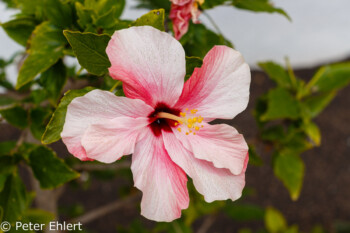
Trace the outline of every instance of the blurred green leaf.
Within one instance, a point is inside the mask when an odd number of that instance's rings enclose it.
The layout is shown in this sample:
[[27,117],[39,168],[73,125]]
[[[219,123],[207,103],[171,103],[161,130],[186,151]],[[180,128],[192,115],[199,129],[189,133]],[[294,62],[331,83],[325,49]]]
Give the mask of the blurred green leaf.
[[268,98],[268,107],[266,112],[261,116],[261,120],[265,121],[270,120],[281,119],[286,118],[291,119],[295,119],[299,117],[300,115],[300,108],[299,103],[286,89],[282,88],[277,88],[269,91],[267,98]]
[[51,67],[40,76],[40,83],[44,88],[47,93],[49,98],[54,105],[56,105],[58,100],[61,96],[61,92],[67,80],[68,76],[66,70],[66,68],[61,59],[55,65]]
[[277,210],[271,207],[269,207],[266,209],[265,216],[265,226],[269,232],[270,233],[280,233],[284,232],[287,228],[287,223],[285,219],[281,213]]
[[44,18],[44,10],[45,12],[44,4],[44,0],[15,0],[16,6],[21,9],[21,13],[24,15],[36,16],[35,17],[36,19],[42,21]]
[[0,174],[4,175],[8,175],[13,173],[15,171],[16,165],[15,167],[16,163],[15,158],[13,156],[5,155],[4,156],[0,156]]
[[283,87],[288,89],[292,87],[293,85],[292,81],[288,73],[283,67],[276,63],[269,61],[271,62],[262,62],[257,64],[267,73],[267,74],[270,78],[278,84],[278,86]]
[[232,0],[233,5],[237,8],[245,10],[248,10],[256,12],[257,12],[278,13],[285,16],[288,20],[292,20],[291,19],[287,13],[283,10],[281,8],[277,8],[273,6],[273,4],[268,0]]
[[67,108],[67,107],[74,98],[85,95],[85,94],[94,89],[94,88],[90,87],[86,87],[86,88],[78,90],[71,90],[65,93],[65,94],[62,99],[52,116],[41,139],[42,143],[45,144],[49,144],[54,142],[60,139],[61,138],[60,133],[62,132],[66,114]]
[[183,45],[185,49],[187,56],[192,56],[202,58],[206,55],[208,51],[216,45],[225,45],[230,47],[234,47],[229,40],[225,39],[222,35],[219,35],[212,31],[208,29],[202,24],[196,24],[190,23],[189,29],[187,33],[182,37],[180,41]]
[[336,95],[336,91],[331,91],[333,92],[327,92],[315,95],[305,98],[301,104],[303,110],[307,117],[313,118],[320,114],[330,103],[334,98]]
[[224,210],[230,217],[238,221],[245,221],[262,220],[264,219],[265,211],[264,209],[256,205],[250,204],[233,204],[231,205],[226,205],[225,209]]
[[316,91],[323,92],[337,90],[346,86],[350,83],[350,62],[345,62],[347,63],[341,63],[329,65],[323,67],[319,69],[307,85],[307,88],[315,93]]
[[320,130],[316,124],[310,121],[304,124],[303,128],[307,136],[318,146],[320,145],[321,141],[321,135]]
[[0,156],[5,155],[9,155],[12,149],[16,146],[16,142],[14,141],[3,141],[5,142],[0,142]]
[[73,22],[73,14],[72,9],[69,3],[68,2],[64,2],[60,0],[45,0],[44,4],[45,10],[45,14],[51,23],[63,29],[71,26]]
[[105,50],[107,46],[111,36],[105,35],[99,35],[91,33],[83,33],[75,31],[76,32],[65,30],[64,34],[72,47],[75,54],[81,66],[85,68],[89,73],[97,75],[102,75],[108,73],[108,69],[111,65]]
[[36,139],[41,140],[41,138],[43,134],[45,131],[46,124],[47,124],[50,118],[52,111],[51,113],[51,109],[42,107],[39,107],[31,109],[30,114],[30,128],[33,135]]
[[202,59],[201,59],[197,57],[186,57],[186,75],[185,80],[188,80],[190,78],[194,71],[194,69],[198,67],[199,68],[201,67],[203,62]]
[[58,61],[59,58],[63,56],[63,52],[66,41],[63,35],[61,30],[51,25],[47,22],[43,22],[43,23],[36,27],[33,33],[33,37],[30,43],[30,48],[28,51],[28,56],[24,62],[19,72],[16,88],[18,89],[34,79],[37,75],[46,70]]
[[0,192],[0,205],[3,209],[3,220],[8,222],[13,223],[21,217],[27,206],[27,196],[24,184],[18,175],[18,174],[14,173],[7,178],[4,188],[2,192]]
[[219,6],[228,2],[230,1],[226,0],[206,0],[201,7],[204,9],[209,9],[213,8],[217,6]]
[[3,118],[10,124],[21,129],[23,129],[27,127],[28,125],[28,114],[26,110],[19,106],[13,106],[13,107],[2,110],[0,108],[0,113]]
[[262,158],[258,155],[254,146],[255,145],[250,144],[249,147],[249,164],[251,164],[257,166],[261,166],[263,163]]
[[55,219],[55,217],[53,213],[39,209],[29,209],[25,211],[23,215],[23,220],[21,220],[25,223],[33,223],[46,224]]
[[123,11],[125,4],[125,0],[117,0],[119,1],[113,0],[85,0],[84,4],[87,9],[93,9],[97,14],[98,15],[104,15],[114,7],[116,7],[115,16],[117,18],[119,18],[121,15]]
[[[4,174],[0,174],[0,193],[3,191],[5,184],[6,181],[8,176]],[[0,218],[0,223],[1,221],[1,216]]]
[[135,21],[130,25],[134,26],[143,26],[148,25],[163,31],[165,30],[164,25],[165,14],[164,9],[159,9],[157,10],[153,10],[146,14],[142,16]]
[[1,25],[8,36],[21,45],[26,46],[29,38],[31,35],[36,25],[36,20],[30,17],[23,17],[21,18],[17,18],[2,24]]
[[57,187],[69,181],[79,177],[79,174],[67,166],[64,161],[56,156],[55,152],[48,148],[43,146],[40,146],[30,152],[29,159],[29,163],[32,169],[35,176],[40,182],[40,187],[45,189],[49,189]]
[[280,179],[288,190],[292,199],[293,200],[297,200],[300,194],[302,186],[305,168],[303,161],[298,155],[285,153],[286,154],[279,154],[275,160],[274,165],[274,172],[276,176]]

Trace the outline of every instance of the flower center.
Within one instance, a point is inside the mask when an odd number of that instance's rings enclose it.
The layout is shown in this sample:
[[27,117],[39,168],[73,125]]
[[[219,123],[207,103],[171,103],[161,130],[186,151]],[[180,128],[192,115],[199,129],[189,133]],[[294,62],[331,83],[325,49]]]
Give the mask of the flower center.
[[196,114],[199,110],[193,109],[189,111],[187,107],[185,112],[180,112],[180,116],[177,116],[173,114],[165,112],[158,112],[156,116],[158,118],[169,119],[175,121],[174,126],[178,128],[176,129],[180,132],[186,132],[186,135],[193,133],[193,135],[203,127],[202,123],[203,119],[202,117]]

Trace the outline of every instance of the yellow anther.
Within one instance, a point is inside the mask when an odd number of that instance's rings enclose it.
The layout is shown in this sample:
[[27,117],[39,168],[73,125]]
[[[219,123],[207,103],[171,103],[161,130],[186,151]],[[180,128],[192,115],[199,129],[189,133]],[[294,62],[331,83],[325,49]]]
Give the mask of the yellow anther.
[[186,117],[186,113],[182,112],[180,112],[180,114],[182,117]]
[[198,118],[196,117],[194,117],[193,120],[193,122],[197,122]]
[[186,125],[189,127],[187,128],[192,128],[194,126],[191,124]]
[[195,128],[196,132],[197,131],[200,129],[197,125]]
[[174,125],[177,126],[178,124],[179,123],[175,122]]
[[201,129],[202,128],[205,126],[201,125]]
[[186,135],[189,135],[189,132],[186,132]]
[[187,111],[188,111],[188,108],[184,109]]
[[198,119],[198,123],[201,123],[203,120],[204,119],[200,116]]
[[187,121],[189,122],[187,123],[193,123],[193,121],[190,117]]
[[183,121],[177,121],[181,124],[183,124]]
[[194,135],[196,135],[195,131],[193,134]]
[[181,132],[181,128],[177,128],[178,131]]
[[192,115],[193,114],[194,114],[199,110],[193,109],[190,111]]

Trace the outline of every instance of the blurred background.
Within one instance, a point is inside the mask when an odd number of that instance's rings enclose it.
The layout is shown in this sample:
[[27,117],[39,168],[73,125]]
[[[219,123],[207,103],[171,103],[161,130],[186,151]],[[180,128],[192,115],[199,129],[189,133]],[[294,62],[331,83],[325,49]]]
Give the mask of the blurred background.
[[[291,16],[291,21],[278,14],[255,13],[226,6],[219,6],[205,11],[215,22],[216,26],[203,13],[200,18],[202,23],[215,32],[219,28],[223,35],[234,44],[235,48],[241,52],[252,69],[252,81],[250,102],[248,108],[233,120],[223,122],[234,126],[238,131],[242,133],[250,144],[254,144],[254,152],[260,155],[250,159],[257,164],[250,164],[246,173],[247,186],[244,197],[237,203],[216,202],[212,205],[200,204],[194,209],[193,220],[187,220],[191,213],[185,213],[185,220],[175,221],[170,227],[156,224],[143,218],[139,213],[140,194],[138,190],[129,191],[133,184],[128,159],[108,166],[78,164],[69,154],[61,141],[51,144],[53,149],[75,169],[82,173],[79,179],[61,189],[57,202],[48,207],[57,211],[60,219],[83,221],[85,232],[198,232],[239,233],[262,232],[276,233],[281,232],[306,232],[319,233],[323,232],[340,233],[350,232],[350,123],[350,85],[343,85],[332,98],[332,102],[313,120],[322,134],[322,143],[318,146],[314,144],[301,155],[306,168],[303,174],[303,185],[298,200],[293,200],[281,181],[275,178],[277,172],[271,168],[275,162],[273,152],[275,146],[274,142],[263,142],[259,139],[263,133],[256,118],[258,105],[267,93],[277,85],[265,65],[258,67],[259,62],[273,61],[287,68],[289,75],[294,75],[305,83],[311,80],[320,67],[333,63],[350,61],[350,0],[274,0],[273,4],[285,10]],[[7,60],[17,51],[23,51],[23,47],[15,42],[0,27],[0,58]],[[16,140],[21,136],[21,131],[5,122],[0,122],[0,141]],[[121,18],[134,20],[150,10],[136,8],[138,0],[126,1],[126,6]],[[0,1],[0,22],[6,22],[19,11],[6,8],[6,4]],[[18,68],[15,63],[6,67],[7,78],[12,84],[16,83]],[[22,168],[21,172],[26,184],[33,188],[36,184],[25,178],[29,172]],[[117,197],[125,196],[125,193],[132,194],[132,198],[121,204]],[[281,223],[289,228],[274,231],[273,225]],[[66,64],[79,66],[76,59],[68,58]],[[274,216],[272,226],[268,226],[267,212]],[[283,119],[285,124],[290,124],[290,119]],[[189,229],[185,226],[188,221],[192,224]],[[273,211],[281,211],[282,218]],[[6,93],[5,88],[1,88],[0,93]],[[293,125],[300,123],[293,120]],[[46,195],[47,190],[39,195]],[[295,148],[299,145],[288,145]],[[40,202],[33,205],[40,206]]]

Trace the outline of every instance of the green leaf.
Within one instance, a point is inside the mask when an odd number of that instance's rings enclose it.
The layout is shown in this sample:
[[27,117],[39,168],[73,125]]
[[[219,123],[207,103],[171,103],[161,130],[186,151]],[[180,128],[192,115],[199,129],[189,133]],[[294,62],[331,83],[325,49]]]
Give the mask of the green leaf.
[[30,48],[28,51],[29,54],[27,58],[24,62],[19,72],[16,88],[18,89],[34,79],[37,75],[46,70],[54,64],[63,56],[63,52],[66,41],[63,35],[61,30],[51,25],[47,22],[43,22],[43,23],[36,27],[33,33],[34,37],[31,39],[31,43]]
[[288,73],[283,67],[276,63],[272,62],[262,62],[257,64],[267,73],[270,78],[278,84],[278,86],[286,88],[291,88],[293,85],[292,81]]
[[43,134],[45,131],[46,124],[47,124],[50,118],[52,112],[51,111],[49,108],[39,107],[31,109],[30,114],[30,122],[31,120],[30,128],[33,135],[36,139],[41,140],[41,138]]
[[0,156],[5,155],[9,155],[12,149],[16,146],[16,142],[14,141],[3,141],[5,142],[0,142]]
[[309,97],[305,98],[301,105],[304,112],[308,117],[313,118],[320,114],[329,104],[334,98],[336,96],[336,92],[334,91],[330,92],[327,92],[316,95]]
[[308,86],[306,87],[314,92],[320,91],[318,92],[324,92],[336,90],[340,89],[346,86],[350,83],[350,62],[345,62],[347,63],[343,63],[328,65],[323,67],[319,69],[307,85]]
[[194,69],[198,67],[198,68],[201,67],[203,62],[202,59],[201,59],[197,57],[186,57],[186,75],[185,80],[189,79],[192,74],[193,74],[194,70]]
[[310,121],[310,122],[305,123],[303,128],[307,136],[318,146],[320,145],[321,141],[321,135],[320,130],[316,124]]
[[122,13],[125,6],[125,0],[117,0],[119,1],[113,0],[86,0],[84,4],[87,9],[91,9],[95,11],[97,15],[103,15],[107,13],[111,8],[116,7],[115,17],[118,18],[120,17]]
[[227,205],[225,209],[225,213],[226,213],[232,218],[235,220],[240,221],[247,221],[262,220],[264,219],[265,211],[264,209],[258,206],[251,204],[234,204],[232,205]]
[[62,132],[66,114],[67,108],[67,107],[74,98],[85,95],[85,94],[94,89],[94,88],[90,87],[86,87],[86,88],[78,90],[73,90],[66,92],[64,96],[53,114],[49,122],[43,135],[41,140],[43,144],[49,144],[54,142],[60,139],[61,138],[60,133]]
[[47,18],[48,18],[50,22],[58,27],[62,28],[66,28],[71,26],[73,22],[72,20],[73,18],[73,13],[71,7],[68,2],[63,3],[61,0],[45,0],[44,7],[45,5],[45,14]]
[[30,17],[22,17],[7,22],[1,25],[8,36],[21,45],[26,46],[27,42],[33,31],[36,25],[36,23],[34,19]]
[[182,37],[180,42],[182,43],[185,49],[187,56],[193,56],[203,58],[212,47],[216,45],[225,45],[230,47],[234,47],[229,40],[225,39],[222,35],[218,35],[214,32],[208,29],[202,24],[195,24],[191,23],[188,32]]
[[28,114],[26,110],[19,106],[13,106],[13,107],[2,110],[0,108],[0,113],[3,118],[7,120],[6,121],[12,125],[21,129],[23,129],[27,127],[28,125]]
[[249,164],[251,164],[257,166],[261,166],[263,164],[263,160],[262,159],[258,154],[255,149],[254,145],[248,145],[249,147]]
[[15,170],[16,168],[15,164],[16,166],[15,158],[12,156],[7,156],[5,155],[0,157],[0,174],[5,175],[7,175],[12,174]]
[[112,7],[108,12],[98,17],[92,17],[93,19],[93,23],[98,27],[104,28],[106,29],[115,27],[115,26],[118,22],[116,15],[117,8],[116,7]]
[[[0,194],[2,192],[5,186],[5,182],[6,182],[8,176],[3,174],[0,174]],[[0,218],[0,223],[1,221],[1,216]]]
[[290,119],[295,119],[299,117],[300,115],[300,108],[299,103],[286,89],[282,88],[275,88],[277,89],[270,90],[268,94],[268,107],[266,113],[261,116],[261,120],[265,121],[279,119],[287,118]]
[[274,166],[274,172],[276,176],[280,179],[288,190],[292,199],[293,200],[297,200],[300,194],[302,186],[304,174],[305,167],[303,162],[301,158],[297,155],[285,153],[278,155],[275,161]]
[[233,4],[236,8],[257,12],[276,13],[278,13],[285,16],[288,20],[292,20],[291,19],[289,16],[283,9],[274,7],[272,3],[267,0],[232,0]]
[[280,233],[284,232],[287,228],[287,224],[285,219],[281,213],[277,210],[271,207],[269,207],[266,209],[265,216],[265,225],[269,233]]
[[102,75],[108,73],[108,69],[111,65],[105,50],[107,46],[111,36],[105,35],[99,35],[91,33],[86,33],[76,32],[65,30],[64,34],[72,47],[75,54],[81,66],[85,68],[89,73],[97,75]]
[[229,1],[227,0],[206,0],[208,1],[204,1],[203,5],[201,7],[204,9],[210,9],[215,7],[218,6],[225,4],[225,3]]
[[23,183],[19,176],[15,173],[8,177],[5,183],[4,189],[0,194],[0,205],[3,209],[4,213],[3,214],[3,220],[12,223],[20,219],[27,206],[27,196],[24,184]]
[[165,17],[164,9],[159,9],[157,10],[153,10],[146,14],[142,16],[135,21],[130,25],[135,26],[143,26],[148,25],[158,29],[162,31],[165,31],[164,25],[164,21]]
[[55,219],[55,217],[53,213],[39,209],[29,209],[25,211],[23,215],[23,219],[22,221],[26,223],[30,223],[47,224],[51,221]]
[[48,148],[43,146],[40,146],[35,149],[29,154],[29,163],[33,171],[34,175],[40,183],[40,187],[45,189],[49,189],[57,187],[80,176],[79,174],[66,165],[64,161],[56,156],[55,152]]
[[23,15],[34,15],[37,20],[42,21],[44,20],[44,10],[45,12],[44,4],[44,0],[15,0],[15,2],[17,6],[17,8],[20,8]]
[[46,71],[41,74],[40,79],[40,83],[44,88],[47,92],[48,96],[53,104],[56,105],[57,102],[61,95],[61,92],[67,80],[68,76],[66,70],[66,68],[61,59],[57,63]]

